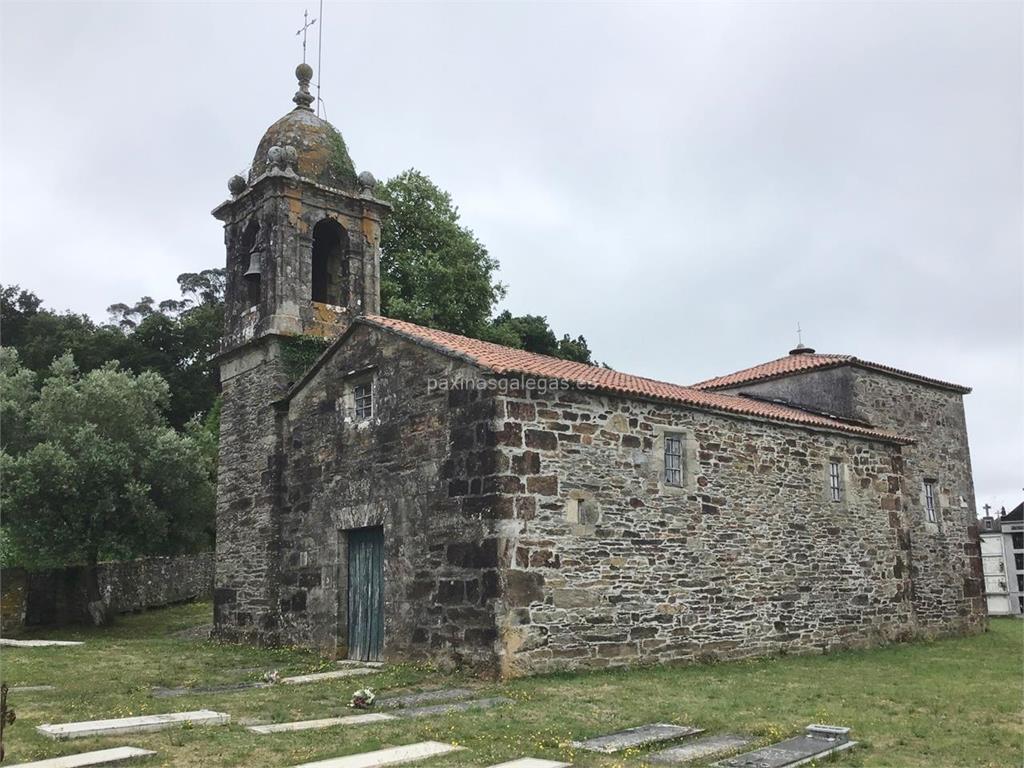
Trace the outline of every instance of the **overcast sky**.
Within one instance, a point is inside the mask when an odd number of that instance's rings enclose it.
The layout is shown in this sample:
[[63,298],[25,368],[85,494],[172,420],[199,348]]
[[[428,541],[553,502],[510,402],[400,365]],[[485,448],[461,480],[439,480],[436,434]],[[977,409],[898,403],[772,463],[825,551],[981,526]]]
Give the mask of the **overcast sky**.
[[[545,314],[557,332],[583,333],[598,358],[621,370],[686,384],[781,356],[794,345],[798,320],[807,343],[821,352],[847,353],[975,387],[967,406],[978,503],[1010,508],[1024,498],[1024,382],[1022,378],[1022,275],[1024,187],[1022,140],[1022,4],[969,2],[664,4],[325,4],[322,90],[327,116],[344,134],[357,168],[385,178],[414,165],[452,193],[469,225],[499,261],[512,312]],[[227,196],[226,179],[247,167],[264,128],[292,107],[303,3],[50,3],[0,4],[1,280],[32,289],[52,308],[85,312],[100,320],[113,302],[175,296],[177,274],[224,264],[222,230],[208,212]]]

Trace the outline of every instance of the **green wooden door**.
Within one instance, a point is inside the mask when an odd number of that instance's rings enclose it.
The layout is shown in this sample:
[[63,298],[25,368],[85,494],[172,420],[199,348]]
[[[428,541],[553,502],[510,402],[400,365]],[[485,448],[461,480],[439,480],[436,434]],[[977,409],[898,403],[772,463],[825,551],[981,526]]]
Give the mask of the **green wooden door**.
[[364,661],[380,661],[383,642],[383,526],[351,530],[348,533],[348,640],[349,658]]

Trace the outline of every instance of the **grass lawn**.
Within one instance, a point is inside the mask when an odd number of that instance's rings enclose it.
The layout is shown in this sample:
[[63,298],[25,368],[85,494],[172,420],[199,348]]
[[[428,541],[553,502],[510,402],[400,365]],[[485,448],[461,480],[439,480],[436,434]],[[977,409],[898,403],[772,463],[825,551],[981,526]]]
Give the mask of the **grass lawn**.
[[[26,636],[85,640],[84,647],[0,648],[0,674],[9,685],[56,685],[57,691],[11,692],[9,702],[19,717],[6,733],[7,764],[120,745],[154,748],[159,754],[132,766],[281,766],[427,739],[456,742],[469,750],[419,765],[483,766],[522,756],[563,759],[581,766],[644,765],[643,753],[607,756],[572,751],[570,740],[650,722],[697,724],[710,732],[743,731],[757,735],[762,743],[799,732],[809,722],[849,725],[862,746],[837,758],[836,766],[895,766],[902,768],[949,766],[1021,766],[1024,759],[1022,713],[1024,654],[1024,622],[1011,619],[992,620],[990,632],[979,636],[817,656],[788,657],[758,661],[546,676],[498,684],[413,666],[393,666],[371,676],[315,684],[159,699],[150,697],[149,687],[225,683],[259,679],[265,669],[279,669],[283,675],[334,668],[332,663],[300,649],[259,649],[187,639],[179,632],[210,621],[210,604],[194,604],[123,617],[112,627],[35,633]],[[287,734],[256,735],[238,722],[310,719],[352,714],[346,705],[353,690],[366,685],[378,692],[470,685],[482,695],[504,695],[515,702],[493,710]],[[35,725],[204,708],[226,711],[233,717],[231,726],[180,728],[156,733],[55,742],[34,733]]]

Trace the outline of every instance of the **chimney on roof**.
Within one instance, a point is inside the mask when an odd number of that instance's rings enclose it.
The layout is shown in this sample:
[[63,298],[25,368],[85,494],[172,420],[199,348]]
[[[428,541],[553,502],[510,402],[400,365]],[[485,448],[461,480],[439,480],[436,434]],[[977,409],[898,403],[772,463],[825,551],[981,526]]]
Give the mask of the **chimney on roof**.
[[814,354],[815,350],[802,344],[803,343],[799,343],[796,347],[790,350],[789,353],[791,355]]

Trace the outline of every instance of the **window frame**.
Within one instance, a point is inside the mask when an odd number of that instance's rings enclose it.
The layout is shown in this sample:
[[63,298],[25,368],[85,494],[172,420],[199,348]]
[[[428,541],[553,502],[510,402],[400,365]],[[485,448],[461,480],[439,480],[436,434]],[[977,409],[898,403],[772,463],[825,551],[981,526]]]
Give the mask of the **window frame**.
[[842,493],[843,489],[842,478],[842,462],[835,460],[830,460],[828,470],[829,488],[830,500],[834,503],[842,502]]
[[925,480],[923,484],[924,486],[924,495],[926,519],[929,523],[938,524],[937,484],[936,480]]
[[[353,407],[353,419],[358,422],[367,421],[373,418],[375,407],[373,380],[371,378],[351,383],[351,388]],[[364,393],[360,394],[360,390],[364,390]]]
[[[677,488],[683,487],[684,473],[684,449],[685,439],[681,433],[667,432],[663,436],[663,480],[665,485]],[[671,450],[674,446],[675,450]]]

